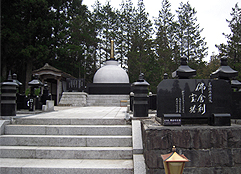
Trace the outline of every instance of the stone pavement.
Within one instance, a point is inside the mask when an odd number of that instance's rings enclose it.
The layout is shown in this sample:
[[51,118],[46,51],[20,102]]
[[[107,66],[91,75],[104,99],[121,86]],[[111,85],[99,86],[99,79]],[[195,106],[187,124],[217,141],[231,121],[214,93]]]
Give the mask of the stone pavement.
[[116,119],[125,119],[126,107],[103,107],[99,106],[93,107],[69,107],[55,106],[53,112],[44,112],[37,114],[31,114],[30,112],[22,114],[17,114],[17,117],[25,117],[27,116],[29,118],[57,118],[66,119],[77,118],[82,119],[80,118],[95,119],[105,119],[109,118]]

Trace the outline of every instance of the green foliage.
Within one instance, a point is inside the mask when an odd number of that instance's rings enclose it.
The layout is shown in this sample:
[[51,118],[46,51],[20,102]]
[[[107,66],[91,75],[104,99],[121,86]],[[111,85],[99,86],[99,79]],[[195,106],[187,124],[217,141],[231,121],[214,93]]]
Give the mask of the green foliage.
[[35,88],[34,91],[35,96],[39,96],[39,95],[41,92],[41,88]]
[[193,9],[189,3],[188,1],[186,4],[180,2],[180,6],[177,11],[178,19],[177,24],[177,42],[179,42],[180,43],[179,48],[181,57],[182,56],[187,57],[188,61],[190,61],[193,63],[198,63],[196,64],[202,63],[203,59],[207,54],[207,50],[206,43],[202,37],[201,36],[202,28],[201,30],[199,24],[196,24],[197,20],[195,16],[197,12],[194,7]]
[[30,88],[27,88],[25,91],[25,96],[28,96],[30,93]]
[[229,66],[239,72],[239,80],[241,80],[241,8],[239,8],[238,3],[237,3],[233,9],[232,7],[231,17],[233,18],[229,21],[228,19],[227,21],[229,25],[228,25],[231,31],[231,33],[229,34],[223,34],[226,36],[227,40],[227,44],[225,44],[215,45],[218,47],[219,51],[219,57],[226,56],[228,56],[229,60],[228,61]]

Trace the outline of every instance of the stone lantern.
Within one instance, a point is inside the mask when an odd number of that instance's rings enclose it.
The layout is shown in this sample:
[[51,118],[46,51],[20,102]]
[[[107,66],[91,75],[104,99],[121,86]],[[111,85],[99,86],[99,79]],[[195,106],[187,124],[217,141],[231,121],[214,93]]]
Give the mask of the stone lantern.
[[221,65],[216,71],[211,74],[211,78],[215,78],[227,80],[231,80],[229,79],[237,76],[238,76],[238,71],[233,70],[232,68],[228,66],[227,61],[227,57],[225,56],[224,55],[221,59]]
[[1,83],[1,116],[16,116],[16,95],[18,84],[14,82],[13,81],[11,74],[11,72],[10,70],[7,81]]
[[17,74],[14,73],[12,76],[12,78],[13,82],[17,83],[18,87],[22,86],[22,83],[21,82],[17,80]]
[[48,85],[46,81],[44,84],[44,86],[43,93],[41,97],[42,104],[45,105],[46,105],[46,100],[51,100],[51,94],[49,92]]
[[213,79],[218,79],[227,81],[231,86],[232,90],[232,100],[229,101],[229,103],[231,103],[232,110],[232,114],[213,114],[211,120],[211,124],[214,125],[220,126],[221,125],[225,126],[230,126],[231,124],[230,118],[240,118],[240,108],[241,94],[239,91],[240,86],[241,88],[241,83],[237,80],[233,79],[238,76],[238,71],[233,70],[228,64],[227,61],[228,61],[227,56],[223,56],[220,60],[221,62],[220,67],[214,72],[209,76]]
[[133,88],[134,95],[133,106],[133,116],[136,117],[147,117],[148,115],[148,111],[149,107],[148,102],[148,87],[150,84],[144,80],[144,75],[145,74],[141,73],[138,80],[132,84]]
[[172,77],[175,78],[173,77],[178,77],[180,79],[190,79],[188,78],[192,77],[196,75],[196,70],[190,68],[187,64],[187,58],[183,57],[181,59],[181,63],[178,69],[172,73]]
[[39,87],[43,86],[43,83],[38,79],[38,75],[35,75],[33,80],[28,83],[28,85],[29,85],[31,89],[30,90],[30,94],[29,107],[29,111],[35,111],[35,103],[36,97],[34,93],[35,89],[39,88]]

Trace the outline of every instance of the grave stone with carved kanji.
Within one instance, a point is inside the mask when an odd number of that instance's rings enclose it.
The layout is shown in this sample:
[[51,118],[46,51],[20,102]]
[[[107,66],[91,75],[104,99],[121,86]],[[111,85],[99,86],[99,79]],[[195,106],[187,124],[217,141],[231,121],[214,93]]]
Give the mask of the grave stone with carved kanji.
[[[230,114],[232,105],[232,94],[231,85],[226,80],[220,79],[187,79],[194,76],[196,72],[189,67],[186,63],[186,59],[182,59],[180,67],[173,73],[180,79],[165,79],[158,84],[157,91],[157,116],[162,118],[164,125],[178,125],[179,122],[181,117],[181,122],[179,125],[184,124],[211,124],[211,119],[213,114]],[[230,117],[228,117],[228,118],[230,122]]]

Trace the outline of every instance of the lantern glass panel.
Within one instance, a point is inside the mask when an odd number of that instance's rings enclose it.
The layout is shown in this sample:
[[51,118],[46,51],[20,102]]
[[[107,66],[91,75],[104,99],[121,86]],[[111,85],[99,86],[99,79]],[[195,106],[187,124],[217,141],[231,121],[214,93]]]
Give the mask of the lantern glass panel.
[[168,174],[182,174],[183,169],[185,164],[184,162],[170,162],[166,165],[169,165],[168,168],[170,171],[170,173]]

